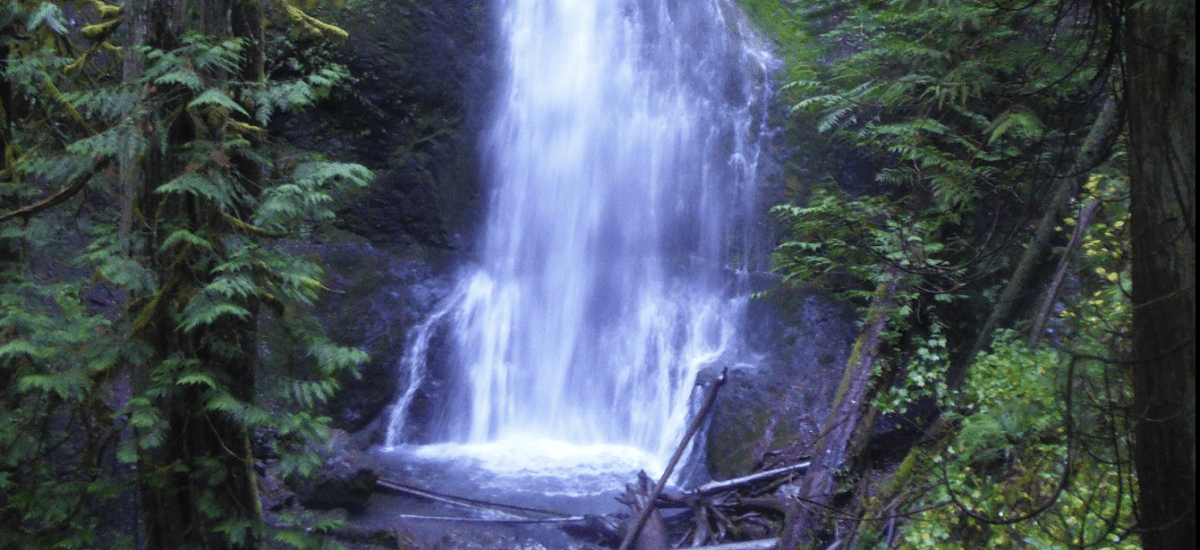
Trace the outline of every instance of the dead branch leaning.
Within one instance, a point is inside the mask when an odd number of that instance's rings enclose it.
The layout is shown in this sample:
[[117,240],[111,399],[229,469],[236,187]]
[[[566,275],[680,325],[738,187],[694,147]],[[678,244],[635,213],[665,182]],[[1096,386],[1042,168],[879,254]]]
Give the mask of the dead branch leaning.
[[718,391],[725,382],[727,377],[727,369],[723,369],[721,374],[713,381],[712,385],[700,410],[696,415],[679,445],[672,456],[665,470],[647,500],[647,505],[640,510],[636,520],[626,534],[618,550],[628,550],[654,508],[654,502],[665,486],[676,465],[694,434],[698,431],[714,402]]

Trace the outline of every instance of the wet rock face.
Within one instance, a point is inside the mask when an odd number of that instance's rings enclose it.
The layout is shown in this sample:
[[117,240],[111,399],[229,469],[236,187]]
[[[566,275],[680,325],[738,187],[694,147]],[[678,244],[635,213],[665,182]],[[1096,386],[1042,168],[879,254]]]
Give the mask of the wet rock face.
[[850,307],[817,290],[781,289],[752,305],[751,342],[765,347],[765,358],[758,366],[729,369],[727,382],[721,390],[714,408],[706,439],[708,473],[715,479],[726,479],[751,473],[758,465],[769,466],[807,455],[832,404],[842,371],[857,335],[855,315]]
[[[324,237],[329,243],[301,245],[320,258],[328,273],[324,283],[333,290],[318,302],[318,318],[334,342],[366,350],[372,359],[360,368],[361,377],[342,379],[342,388],[324,412],[333,418],[335,426],[361,434],[362,443],[378,442],[377,424],[398,394],[402,373],[397,372],[409,329],[424,318],[444,294],[443,257],[461,251],[471,239],[482,208],[477,141],[486,115],[494,54],[491,3],[484,0],[399,0],[363,3],[315,14],[348,31],[347,43],[330,49],[293,38],[283,56],[303,61],[311,51],[349,69],[353,82],[302,114],[276,117],[271,129],[300,148],[319,152],[333,160],[364,164],[377,176],[369,187],[339,198],[339,225],[346,233]],[[299,77],[288,68],[284,63],[272,75],[278,78]]]
[[[339,215],[344,228],[381,245],[410,244],[441,248],[454,247],[464,240],[458,235],[471,234],[480,209],[477,141],[488,105],[488,83],[492,81],[493,51],[489,3],[483,0],[400,0],[391,2],[374,2],[322,15],[344,28],[351,35],[345,44],[327,53],[331,60],[348,68],[354,82],[308,112],[274,121],[273,129],[303,148],[320,152],[335,160],[362,163],[375,172],[377,178],[368,189],[346,198]],[[291,55],[301,59],[310,45],[298,40]]]
[[[331,290],[317,305],[318,318],[333,341],[367,351],[371,359],[359,369],[360,377],[343,377],[341,390],[327,405],[325,412],[332,418],[335,426],[351,432],[362,432],[385,414],[400,392],[399,361],[404,352],[407,334],[412,326],[422,321],[449,289],[449,279],[436,273],[423,256],[411,250],[382,249],[361,238],[348,237],[339,242],[305,245],[306,249],[319,257],[326,270],[325,285]],[[365,430],[361,444],[378,443],[376,430]]]

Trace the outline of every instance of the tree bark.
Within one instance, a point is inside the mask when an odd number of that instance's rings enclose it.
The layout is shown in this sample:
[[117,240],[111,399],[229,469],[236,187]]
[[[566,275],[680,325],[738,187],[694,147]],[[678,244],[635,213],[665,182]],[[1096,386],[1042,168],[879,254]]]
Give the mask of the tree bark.
[[[7,40],[12,39],[11,27],[2,27],[0,31],[0,77],[0,178],[8,178],[15,182],[16,174],[11,172],[15,163],[12,147],[11,120],[13,116],[12,107],[12,94],[11,85],[7,78],[11,46]],[[3,264],[11,262],[15,264],[19,256],[19,251],[12,239],[0,238],[0,269],[5,268]],[[9,204],[5,197],[0,196],[0,212],[9,210],[13,205]]]
[[1148,550],[1170,550],[1194,547],[1196,541],[1195,442],[1195,176],[1195,5],[1192,1],[1142,2],[1127,0],[1125,99],[1127,103],[1131,194],[1133,342],[1132,376],[1134,389],[1134,460],[1138,478],[1138,521],[1143,547]]

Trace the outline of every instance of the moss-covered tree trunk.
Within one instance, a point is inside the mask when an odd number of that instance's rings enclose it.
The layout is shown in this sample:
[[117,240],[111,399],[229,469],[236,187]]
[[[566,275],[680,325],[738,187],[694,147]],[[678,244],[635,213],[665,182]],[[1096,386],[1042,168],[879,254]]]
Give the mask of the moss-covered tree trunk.
[[1148,550],[1167,550],[1194,547],[1196,541],[1195,386],[1196,359],[1195,184],[1195,98],[1196,84],[1195,3],[1190,1],[1141,2],[1125,1],[1128,14],[1126,95],[1129,123],[1132,251],[1133,359],[1132,366],[1136,418],[1134,459],[1138,478],[1138,518],[1143,546]]
[[848,360],[830,413],[815,445],[814,455],[800,486],[799,502],[788,515],[787,523],[777,546],[778,550],[792,550],[811,547],[828,528],[831,506],[840,477],[849,476],[858,468],[856,464],[870,434],[874,415],[869,413],[869,404],[876,389],[872,374],[875,368],[883,360],[880,356],[883,336],[895,307],[895,300],[902,278],[897,272],[888,272],[878,286],[861,333]]
[[10,51],[8,27],[0,28],[0,173],[4,173],[11,168],[12,161],[11,142],[11,123],[10,119],[12,115],[11,86],[7,78]]
[[[16,37],[16,29],[12,24],[0,26],[0,186],[16,181],[16,174],[12,172],[15,162],[12,140],[13,102],[12,86],[8,78],[9,57],[12,52],[11,43]],[[10,239],[0,238],[0,262],[16,261],[17,251]],[[5,193],[0,195],[0,212],[6,212],[15,205],[9,203]]]
[[[0,28],[0,186],[15,179],[15,175],[10,172],[12,167],[11,128],[11,86],[8,80],[8,71],[10,48],[8,41],[10,30],[8,26]],[[4,269],[4,263],[16,260],[17,254],[15,248],[9,239],[0,237],[0,270]],[[3,195],[0,195],[0,212],[8,211],[11,206]]]
[[[211,121],[188,113],[186,106],[197,94],[184,86],[159,86],[149,94],[156,111],[150,143],[163,143],[162,147],[151,146],[132,172],[142,180],[134,183],[133,223],[145,262],[160,282],[156,292],[132,300],[133,335],[150,353],[138,380],[162,418],[161,443],[146,447],[139,457],[140,489],[147,548],[151,550],[204,549],[252,549],[262,547],[262,514],[245,418],[210,402],[215,391],[226,392],[237,402],[248,404],[254,401],[256,360],[255,305],[250,297],[240,306],[252,314],[244,317],[225,315],[211,322],[186,328],[181,322],[184,308],[213,280],[215,266],[227,253],[224,235],[233,232],[225,216],[237,204],[223,204],[194,195],[156,192],[159,187],[196,168],[195,143],[212,137]],[[142,27],[129,34],[144,35],[147,45],[168,51],[181,46],[180,38],[190,30],[215,39],[244,38],[250,44],[242,60],[242,74],[206,75],[213,79],[261,79],[261,8],[258,2],[239,0],[159,0],[127,3],[129,24]],[[235,188],[227,190],[230,197],[255,193],[260,175],[254,163],[235,155],[227,161],[217,161],[229,170],[218,184]],[[194,247],[172,246],[165,242],[171,233],[182,228],[207,239],[212,247],[207,254]],[[209,379],[193,383],[170,379],[181,367],[203,373]]]

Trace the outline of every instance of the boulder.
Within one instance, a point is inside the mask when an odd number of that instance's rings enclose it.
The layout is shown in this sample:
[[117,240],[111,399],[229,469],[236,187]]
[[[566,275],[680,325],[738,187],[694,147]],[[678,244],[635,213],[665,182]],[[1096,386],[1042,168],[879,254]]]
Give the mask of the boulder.
[[376,483],[381,466],[373,455],[358,450],[347,433],[341,430],[332,430],[328,442],[314,444],[313,448],[321,458],[323,466],[309,478],[304,479],[293,477],[285,480],[301,505],[312,510],[344,509],[353,514],[360,514],[365,511],[369,499],[376,489]]

